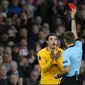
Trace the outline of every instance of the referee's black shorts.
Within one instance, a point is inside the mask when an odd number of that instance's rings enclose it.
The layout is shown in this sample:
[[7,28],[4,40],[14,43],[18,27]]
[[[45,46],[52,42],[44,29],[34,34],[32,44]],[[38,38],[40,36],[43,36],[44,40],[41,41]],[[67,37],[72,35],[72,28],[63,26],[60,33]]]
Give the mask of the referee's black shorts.
[[61,81],[61,84],[59,85],[82,85],[81,78],[79,77],[77,81],[76,79],[76,75],[75,75],[71,77],[68,77],[64,76]]

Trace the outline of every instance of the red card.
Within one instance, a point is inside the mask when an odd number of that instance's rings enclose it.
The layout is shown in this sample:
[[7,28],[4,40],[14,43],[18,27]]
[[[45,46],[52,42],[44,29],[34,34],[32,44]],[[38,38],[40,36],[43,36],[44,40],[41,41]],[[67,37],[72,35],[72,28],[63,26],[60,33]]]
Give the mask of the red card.
[[76,8],[74,4],[73,3],[69,3],[68,5],[71,9],[75,9]]

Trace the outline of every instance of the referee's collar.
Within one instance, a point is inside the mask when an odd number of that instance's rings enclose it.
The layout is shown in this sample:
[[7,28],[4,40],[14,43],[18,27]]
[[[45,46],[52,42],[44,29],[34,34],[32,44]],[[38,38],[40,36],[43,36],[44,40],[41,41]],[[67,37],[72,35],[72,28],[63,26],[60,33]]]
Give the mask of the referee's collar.
[[67,48],[75,47],[74,46],[76,45],[72,45],[68,47]]
[[[66,48],[74,47],[75,45],[74,44],[68,47]],[[78,38],[74,41],[77,41],[81,39]]]

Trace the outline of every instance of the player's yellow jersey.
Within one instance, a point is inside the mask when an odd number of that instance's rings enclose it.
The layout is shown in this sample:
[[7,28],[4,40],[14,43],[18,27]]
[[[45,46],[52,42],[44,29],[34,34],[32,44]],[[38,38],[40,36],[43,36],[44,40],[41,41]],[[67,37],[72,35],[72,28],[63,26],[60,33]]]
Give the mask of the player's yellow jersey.
[[61,52],[61,53],[60,57],[56,60],[52,61],[50,57],[49,50],[48,52],[47,47],[42,49],[38,52],[38,59],[41,70],[41,84],[60,84],[60,80],[62,79],[56,79],[52,76],[54,76],[54,74],[58,74],[62,71],[63,65],[62,60],[62,56],[63,50],[61,48],[57,48],[55,52],[56,53],[59,49]]

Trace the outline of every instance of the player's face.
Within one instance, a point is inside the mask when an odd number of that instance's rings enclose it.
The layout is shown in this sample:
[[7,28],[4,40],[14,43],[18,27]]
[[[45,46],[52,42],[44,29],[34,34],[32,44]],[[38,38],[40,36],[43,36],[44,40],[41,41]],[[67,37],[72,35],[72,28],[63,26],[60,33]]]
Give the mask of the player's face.
[[57,40],[56,36],[50,36],[48,39],[47,43],[48,45],[51,49],[55,49],[57,45]]

